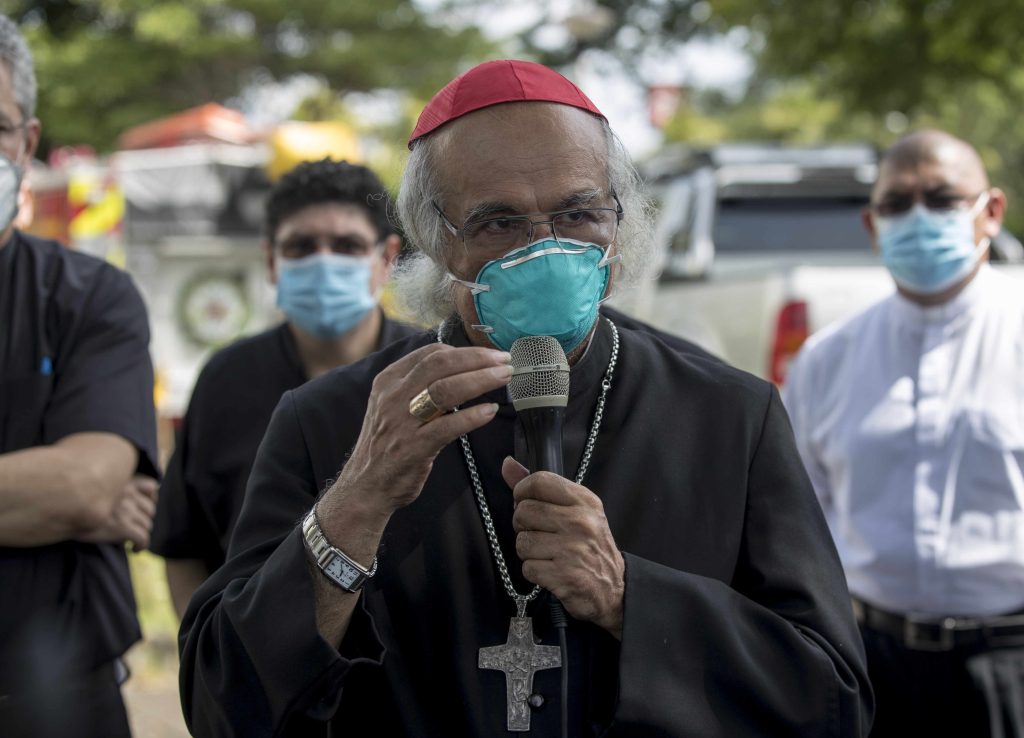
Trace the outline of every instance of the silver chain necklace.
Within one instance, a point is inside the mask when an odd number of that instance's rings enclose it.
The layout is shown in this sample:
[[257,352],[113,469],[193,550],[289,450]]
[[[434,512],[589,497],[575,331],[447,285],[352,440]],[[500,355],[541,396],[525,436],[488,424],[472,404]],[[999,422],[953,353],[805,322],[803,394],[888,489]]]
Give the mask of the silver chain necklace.
[[[502,671],[506,677],[507,730],[511,732],[526,732],[530,730],[530,710],[527,699],[532,692],[535,671],[562,667],[560,647],[540,645],[534,634],[531,618],[526,617],[526,607],[541,591],[541,586],[535,586],[530,593],[523,595],[515,590],[504,558],[467,435],[461,435],[460,442],[478,506],[487,534],[492,552],[505,589],[517,606],[517,616],[511,618],[506,644],[479,648],[478,669]],[[613,322],[605,318],[611,327],[613,340],[610,360],[601,384],[601,389],[590,430],[575,480],[576,484],[582,483],[590,462],[603,416],[607,393],[610,388],[619,350],[619,338],[617,329]],[[438,333],[438,342],[443,343],[443,324]]]
[[[499,541],[467,435],[461,435],[460,441],[467,468],[471,479],[477,504],[483,521],[493,555],[506,591],[516,604],[519,617],[524,617],[526,605],[538,596],[542,588],[536,585],[526,596],[517,592],[511,580],[506,563]],[[607,394],[610,389],[619,351],[619,336],[615,324],[605,317],[612,331],[612,349],[608,365],[601,384],[601,389],[588,437],[575,479],[575,484],[582,484],[590,462],[603,417]],[[438,331],[438,342],[443,343],[442,331]]]

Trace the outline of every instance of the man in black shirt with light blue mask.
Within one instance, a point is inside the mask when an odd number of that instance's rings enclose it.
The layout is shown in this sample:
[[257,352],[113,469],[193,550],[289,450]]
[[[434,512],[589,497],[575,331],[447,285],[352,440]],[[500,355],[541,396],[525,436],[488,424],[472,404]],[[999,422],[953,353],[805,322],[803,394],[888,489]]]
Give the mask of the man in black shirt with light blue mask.
[[118,738],[131,732],[119,688],[127,674],[120,657],[140,637],[124,544],[146,545],[154,506],[157,453],[152,371],[148,351],[149,329],[145,306],[128,276],[105,262],[14,230],[19,185],[38,144],[41,124],[35,116],[36,83],[31,55],[14,22],[0,15],[0,594],[0,732],[5,736]]
[[152,550],[166,558],[168,580],[177,613],[183,613],[193,591],[224,561],[230,535],[241,507],[248,473],[270,416],[282,393],[337,366],[352,363],[416,329],[388,320],[377,305],[402,243],[388,219],[385,187],[367,167],[327,159],[298,165],[276,185],[267,204],[265,253],[271,281],[277,285],[277,301],[286,321],[266,332],[241,340],[215,354],[201,371],[163,483],[153,533]]

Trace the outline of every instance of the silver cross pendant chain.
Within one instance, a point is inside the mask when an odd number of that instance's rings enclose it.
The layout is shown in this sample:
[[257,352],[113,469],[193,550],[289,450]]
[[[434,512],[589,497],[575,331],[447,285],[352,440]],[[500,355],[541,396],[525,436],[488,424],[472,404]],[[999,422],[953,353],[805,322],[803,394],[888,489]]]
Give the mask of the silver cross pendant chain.
[[[555,646],[540,646],[534,634],[531,618],[526,616],[527,605],[539,595],[542,587],[536,586],[527,594],[519,594],[511,581],[468,438],[465,434],[459,439],[491,550],[505,590],[516,604],[517,615],[511,618],[507,642],[502,645],[479,648],[478,668],[503,671],[506,675],[507,729],[513,732],[525,732],[530,730],[530,712],[527,700],[532,692],[534,676],[537,671],[561,666],[560,649]],[[585,447],[575,479],[575,484],[581,484],[588,469],[603,417],[607,394],[610,388],[619,350],[619,334],[613,322],[605,317],[612,331],[612,349]],[[442,330],[438,330],[438,342],[443,342]]]

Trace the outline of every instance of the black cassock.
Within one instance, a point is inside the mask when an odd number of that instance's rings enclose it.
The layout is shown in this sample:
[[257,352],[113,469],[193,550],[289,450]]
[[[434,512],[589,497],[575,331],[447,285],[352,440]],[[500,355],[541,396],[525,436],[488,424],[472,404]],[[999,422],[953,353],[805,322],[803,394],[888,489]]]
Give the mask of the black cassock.
[[[621,643],[595,625],[571,620],[568,632],[571,734],[575,736],[858,736],[866,734],[872,709],[864,658],[837,554],[796,450],[783,407],[773,386],[709,358],[682,353],[649,333],[620,327],[621,352],[585,486],[599,495],[626,566],[623,639]],[[187,719],[196,736],[326,735],[326,720],[333,736],[507,736],[505,675],[477,668],[479,648],[505,643],[514,609],[494,565],[459,443],[443,449],[419,499],[393,516],[380,545],[378,574],[367,584],[339,653],[317,635],[312,586],[298,524],[322,489],[335,477],[357,439],[373,377],[384,367],[437,337],[428,332],[399,342],[357,364],[336,370],[282,397],[260,448],[227,562],[195,595],[182,627],[182,695]],[[515,413],[501,391],[480,400],[502,402],[496,419],[469,437],[515,587],[529,591],[515,557],[511,492],[500,476],[500,462],[518,446]],[[611,329],[603,320],[588,351],[573,369],[565,435],[565,469],[576,471],[611,351]],[[559,736],[560,669],[537,671],[533,687],[546,703],[532,714],[531,736]],[[558,642],[542,599],[527,611],[543,644]],[[457,328],[451,343],[466,345],[466,336]]]

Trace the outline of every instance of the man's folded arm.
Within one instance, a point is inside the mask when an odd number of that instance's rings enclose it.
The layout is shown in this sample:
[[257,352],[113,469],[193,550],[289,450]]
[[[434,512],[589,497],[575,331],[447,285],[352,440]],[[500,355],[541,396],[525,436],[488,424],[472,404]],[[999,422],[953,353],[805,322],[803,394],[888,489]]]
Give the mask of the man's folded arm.
[[148,352],[149,330],[145,304],[127,274],[105,266],[94,281],[79,315],[80,323],[68,348],[55,363],[53,394],[48,398],[39,445],[0,455],[0,545],[20,547],[40,546],[78,538],[92,539],[97,529],[106,527],[134,472],[155,477],[157,464],[152,369]]
[[132,443],[116,434],[103,432],[84,432],[69,435],[50,445],[34,447],[0,455],[0,545],[15,547],[41,546],[75,538],[103,524],[109,517],[138,463],[138,451]]
[[845,580],[827,528],[794,447],[791,430],[776,391],[772,388],[763,426],[749,467],[747,507],[742,546],[732,582],[728,584],[626,554],[626,578],[619,700],[610,736],[639,729],[669,735],[866,736],[874,710],[863,650],[850,607]]

